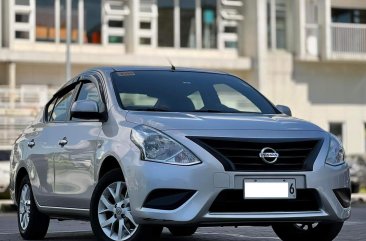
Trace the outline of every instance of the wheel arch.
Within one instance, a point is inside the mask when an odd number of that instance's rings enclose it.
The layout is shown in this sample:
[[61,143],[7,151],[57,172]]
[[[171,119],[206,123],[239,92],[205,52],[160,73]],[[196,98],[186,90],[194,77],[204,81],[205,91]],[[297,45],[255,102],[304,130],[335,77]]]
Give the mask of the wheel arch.
[[15,183],[15,188],[14,192],[15,190],[14,196],[15,194],[15,202],[18,206],[18,200],[19,186],[24,177],[28,176],[29,175],[28,172],[25,167],[23,167],[19,169],[16,176]]
[[97,178],[98,181],[107,173],[112,170],[117,169],[119,169],[121,173],[123,180],[125,180],[124,173],[123,175],[123,170],[119,162],[115,157],[110,155],[105,158],[104,159],[101,163],[98,173]]

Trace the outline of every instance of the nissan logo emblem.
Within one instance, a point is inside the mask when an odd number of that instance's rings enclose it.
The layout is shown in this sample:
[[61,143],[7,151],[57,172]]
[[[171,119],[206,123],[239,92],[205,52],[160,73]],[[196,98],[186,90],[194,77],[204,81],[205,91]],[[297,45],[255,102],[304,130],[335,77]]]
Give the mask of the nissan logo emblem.
[[259,156],[265,163],[270,164],[274,164],[277,160],[279,158],[279,154],[273,149],[269,147],[264,147],[259,154]]

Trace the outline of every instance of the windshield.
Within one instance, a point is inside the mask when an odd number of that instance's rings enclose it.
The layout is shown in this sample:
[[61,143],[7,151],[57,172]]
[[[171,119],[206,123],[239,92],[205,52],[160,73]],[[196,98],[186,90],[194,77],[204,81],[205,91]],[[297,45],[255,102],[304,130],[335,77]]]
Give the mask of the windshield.
[[272,104],[267,101],[260,93],[240,79],[233,76],[222,74],[195,72],[165,71],[157,71],[139,71],[117,72],[112,73],[112,79],[118,100],[122,108],[126,110],[143,111],[189,112],[238,113],[250,113],[273,114],[277,113]]

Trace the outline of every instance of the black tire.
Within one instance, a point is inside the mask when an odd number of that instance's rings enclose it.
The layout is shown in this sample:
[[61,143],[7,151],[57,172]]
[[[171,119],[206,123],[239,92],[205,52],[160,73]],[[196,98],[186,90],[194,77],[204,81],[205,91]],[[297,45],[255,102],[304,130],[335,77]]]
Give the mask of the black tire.
[[172,235],[175,236],[190,236],[194,234],[197,231],[198,227],[192,226],[189,226],[185,227],[170,227],[168,228]]
[[[285,223],[273,224],[272,227],[274,231],[282,241],[305,241],[314,240],[331,241],[337,237],[343,226],[343,222],[335,222],[331,223],[321,223],[315,224],[309,223],[305,224]],[[307,229],[303,229],[301,225],[306,225]]]
[[23,239],[28,240],[37,240],[44,239],[47,233],[49,225],[50,219],[48,216],[38,211],[34,198],[28,175],[21,180],[17,195],[17,202],[19,206],[20,204],[21,193],[24,186],[27,185],[30,189],[29,222],[26,228],[24,230],[21,225],[20,214],[21,209],[18,205],[17,213],[18,225],[19,231]]
[[[122,181],[126,188],[126,184],[122,178],[122,174],[119,169],[115,169],[105,174],[97,184],[92,196],[90,210],[90,218],[91,226],[95,236],[97,237],[97,240],[110,241],[114,240],[106,236],[101,227],[99,223],[98,214],[98,206],[99,200],[102,194],[107,187],[114,182],[118,182]],[[137,228],[136,232],[128,239],[125,241],[153,241],[158,240],[162,232],[163,228],[162,226],[158,226],[142,225],[140,224]]]

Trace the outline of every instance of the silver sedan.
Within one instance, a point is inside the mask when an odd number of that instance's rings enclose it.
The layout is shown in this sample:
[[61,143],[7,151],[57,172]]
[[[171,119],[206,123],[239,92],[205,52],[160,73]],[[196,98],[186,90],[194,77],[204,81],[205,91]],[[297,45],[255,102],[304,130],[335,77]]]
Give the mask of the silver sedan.
[[152,240],[159,237],[163,227],[167,227],[173,235],[182,236],[193,235],[198,226],[215,226],[270,225],[282,240],[333,240],[341,230],[344,221],[350,217],[350,183],[348,166],[344,161],[343,146],[337,138],[311,123],[291,117],[290,108],[283,106],[275,106],[256,90],[241,79],[225,73],[191,69],[169,68],[122,67],[93,69],[79,75],[64,85],[45,106],[44,110],[31,125],[24,130],[15,143],[11,158],[11,195],[18,207],[18,220],[20,233],[24,239],[41,239],[46,235],[50,218],[90,220],[94,232],[98,240],[113,241],[119,240],[134,241]]

